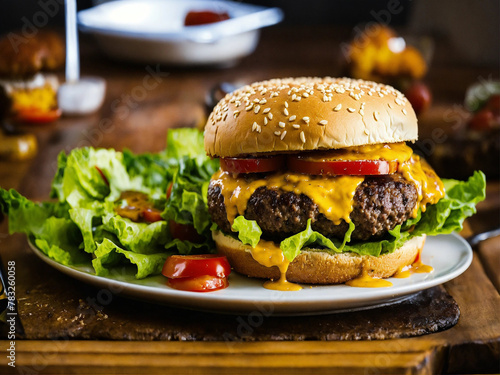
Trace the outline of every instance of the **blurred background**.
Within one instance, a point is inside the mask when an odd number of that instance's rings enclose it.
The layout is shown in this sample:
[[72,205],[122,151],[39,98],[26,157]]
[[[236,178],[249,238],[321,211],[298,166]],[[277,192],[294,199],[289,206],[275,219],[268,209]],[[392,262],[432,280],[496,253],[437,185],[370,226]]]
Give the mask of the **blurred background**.
[[[138,152],[159,150],[165,147],[165,133],[168,128],[186,126],[203,127],[212,108],[222,95],[240,85],[270,78],[290,76],[347,76],[392,84],[409,98],[419,117],[420,139],[413,147],[428,159],[443,177],[466,178],[475,169],[482,169],[494,180],[500,176],[500,4],[499,0],[312,0],[308,1],[254,0],[221,3],[212,1],[136,0],[129,6],[127,0],[77,0],[80,26],[81,75],[98,77],[107,83],[106,95],[93,103],[100,108],[82,116],[62,108],[70,99],[58,86],[64,82],[65,5],[63,0],[2,0],[0,7],[0,32],[4,37],[0,44],[0,82],[22,81],[20,91],[3,84],[9,93],[3,95],[0,83],[0,114],[4,138],[19,133],[26,137],[24,150],[33,150],[23,155],[11,151],[11,158],[34,158],[37,154],[35,148],[25,145],[43,144],[43,139],[59,137],[52,147],[69,149],[80,146],[128,148]],[[27,87],[39,86],[36,95],[27,93]],[[42,35],[39,30],[55,30],[55,35]],[[100,98],[96,93],[85,97]],[[103,122],[112,124],[101,129]]]
[[[246,0],[240,2],[280,8],[285,12],[282,26],[305,25],[338,25],[354,27],[356,25],[377,20],[377,13],[382,21],[388,20],[382,11],[392,4],[398,11],[391,14],[390,26],[420,34],[430,34],[435,37],[449,39],[451,49],[445,53],[447,61],[454,64],[469,63],[498,65],[500,61],[500,3],[496,0],[483,0],[479,2],[474,0],[352,0]],[[2,0],[0,16],[0,33],[18,29],[25,25],[25,20],[33,22],[36,14],[45,9],[52,9],[46,25],[64,27],[63,0]],[[105,0],[78,0],[78,10],[86,9],[94,5],[106,2]],[[38,19],[41,23],[45,18],[38,15]]]

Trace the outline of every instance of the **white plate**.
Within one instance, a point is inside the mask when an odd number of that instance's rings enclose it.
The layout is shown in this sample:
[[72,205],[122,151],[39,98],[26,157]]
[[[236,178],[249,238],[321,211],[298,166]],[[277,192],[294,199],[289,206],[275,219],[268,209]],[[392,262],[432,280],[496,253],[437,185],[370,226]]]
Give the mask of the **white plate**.
[[318,314],[376,307],[406,298],[413,293],[444,283],[462,274],[469,266],[472,260],[472,249],[465,240],[456,234],[428,237],[422,255],[423,262],[433,267],[434,271],[428,274],[414,274],[405,279],[389,278],[394,286],[386,288],[356,288],[345,285],[321,286],[305,286],[302,290],[295,292],[286,292],[274,291],[263,288],[261,280],[244,277],[233,272],[229,277],[230,286],[226,289],[207,293],[200,293],[180,291],[167,287],[163,276],[156,276],[136,281],[132,267],[115,270],[108,278],[96,276],[91,266],[70,267],[62,265],[50,259],[30,243],[30,246],[38,257],[54,268],[72,277],[100,288],[143,300],[192,309],[213,311],[227,313],[247,313],[258,312],[279,315],[301,315]]
[[[228,64],[253,52],[258,42],[259,29],[278,23],[284,18],[280,9],[227,1],[185,0],[180,1],[170,0],[124,0],[110,2],[79,12],[78,17],[80,29],[93,34],[102,50],[111,57],[137,62],[189,65]],[[211,24],[185,27],[183,24],[185,16],[190,10],[210,10],[218,12],[226,12],[231,16],[229,20]]]

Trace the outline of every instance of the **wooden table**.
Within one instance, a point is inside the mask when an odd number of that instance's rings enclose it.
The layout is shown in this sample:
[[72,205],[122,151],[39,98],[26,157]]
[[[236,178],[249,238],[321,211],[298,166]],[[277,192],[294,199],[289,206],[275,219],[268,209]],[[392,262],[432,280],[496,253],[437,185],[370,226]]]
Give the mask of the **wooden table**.
[[[229,345],[223,342],[171,342],[79,341],[16,341],[16,369],[9,368],[4,357],[0,361],[1,372],[74,373],[264,373],[275,372],[328,374],[337,373],[415,373],[500,371],[495,362],[500,358],[500,298],[498,292],[500,285],[500,237],[482,243],[475,252],[472,266],[462,275],[444,286],[461,307],[461,318],[456,326],[446,331],[416,338],[379,341],[322,342],[314,341],[292,342],[234,342]],[[88,40],[83,41],[82,60],[85,74],[105,76],[108,84],[106,101],[98,114],[79,118],[64,118],[51,125],[30,128],[38,137],[40,150],[36,158],[27,162],[0,162],[0,185],[5,188],[13,187],[32,199],[47,198],[58,152],[81,146],[128,148],[136,152],[159,151],[165,147],[165,134],[168,128],[197,125],[205,120],[204,102],[207,91],[220,81],[248,82],[276,77],[305,75],[310,76],[340,75],[342,70],[342,61],[337,47],[339,42],[349,38],[349,29],[304,27],[302,29],[280,28],[265,30],[257,51],[232,69],[184,69],[169,67],[130,65],[103,59]],[[496,68],[455,66],[444,63],[446,56],[440,54],[438,45],[436,58],[428,77],[439,111],[461,102],[466,88],[479,77],[498,76]],[[499,183],[489,183],[488,188],[488,203],[480,204],[481,216],[468,222],[464,235],[484,229],[499,218]],[[6,237],[6,222],[0,228],[1,254],[5,264],[11,254],[26,250],[24,238],[17,236]],[[3,354],[10,345],[9,341],[2,341],[0,347]],[[145,80],[156,83],[144,87]]]

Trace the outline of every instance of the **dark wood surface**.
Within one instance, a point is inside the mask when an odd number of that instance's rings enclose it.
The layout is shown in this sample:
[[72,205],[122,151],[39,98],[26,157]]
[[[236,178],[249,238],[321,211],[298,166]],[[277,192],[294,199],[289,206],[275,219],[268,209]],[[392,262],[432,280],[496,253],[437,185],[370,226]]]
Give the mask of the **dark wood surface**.
[[[106,312],[108,308],[94,310],[92,330],[73,309],[88,309],[86,297],[92,297],[96,290],[51,270],[30,252],[23,236],[16,235],[7,237],[5,222],[0,227],[0,253],[4,262],[17,258],[17,277],[20,311],[30,337],[49,341],[17,340],[17,364],[23,368],[48,373],[109,373],[132,373],[140,371],[163,374],[168,368],[173,374],[188,371],[195,373],[267,373],[271,371],[330,373],[364,373],[368,372],[407,373],[465,372],[499,371],[500,346],[499,295],[500,237],[482,243],[475,252],[473,264],[464,274],[443,286],[460,307],[461,315],[457,325],[445,331],[412,338],[381,341],[315,341],[322,339],[338,339],[342,337],[327,336],[334,324],[324,317],[290,318],[290,336],[281,339],[311,341],[269,342],[276,327],[268,324],[267,329],[256,333],[254,338],[268,340],[259,342],[150,342],[133,343],[117,340],[121,329],[124,339],[140,340],[139,333],[144,332],[143,340],[158,339],[147,325],[136,325],[137,315],[127,318],[127,311],[120,311],[120,319]],[[309,27],[304,29],[280,28],[265,30],[256,52],[234,67],[226,69],[190,69],[124,64],[102,58],[89,40],[83,40],[82,61],[84,74],[104,76],[108,84],[106,100],[101,110],[94,115],[77,118],[64,118],[51,125],[25,128],[38,136],[39,152],[35,159],[25,162],[0,162],[0,187],[13,187],[34,200],[47,198],[58,152],[80,146],[128,148],[136,152],[157,151],[165,148],[165,134],[168,128],[199,125],[206,119],[205,97],[210,88],[222,81],[246,83],[275,77],[306,75],[316,76],[341,75],[343,67],[337,46],[350,35],[347,29]],[[498,68],[451,65],[438,49],[427,80],[434,92],[435,104],[421,123],[421,136],[430,135],[436,125],[446,127],[445,114],[461,105],[466,87],[481,77],[498,76]],[[500,205],[498,181],[488,184],[488,200],[479,206],[480,215],[467,222],[464,236],[489,228],[498,221]],[[145,97],[133,96],[142,90],[144,79],[159,68],[157,87],[146,91]],[[98,323],[109,319],[111,315],[116,327],[112,336],[105,337]],[[198,323],[197,337],[165,337],[172,340],[203,338],[202,324]],[[46,328],[57,319],[65,330],[57,332]],[[210,326],[205,338],[218,339]],[[50,286],[57,282],[62,293],[54,293]],[[16,372],[2,361],[0,369]],[[185,321],[184,334],[192,327]],[[119,300],[118,304],[125,310],[127,305]],[[107,338],[115,341],[91,341]],[[0,348],[8,347],[4,340]],[[307,325],[312,326],[308,337]],[[131,313],[141,309],[133,307]]]

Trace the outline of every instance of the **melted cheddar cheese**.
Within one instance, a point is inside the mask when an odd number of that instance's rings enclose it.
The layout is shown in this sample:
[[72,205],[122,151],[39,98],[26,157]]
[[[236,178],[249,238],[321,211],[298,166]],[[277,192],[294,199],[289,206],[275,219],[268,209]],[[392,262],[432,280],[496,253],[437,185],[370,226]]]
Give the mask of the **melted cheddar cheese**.
[[268,281],[264,283],[264,287],[268,289],[286,291],[296,291],[302,289],[300,285],[288,282],[286,278],[286,274],[290,262],[286,258],[280,248],[274,242],[270,241],[260,240],[256,247],[251,250],[252,257],[260,264],[266,267],[270,267],[277,266],[280,272],[280,278],[275,281]]
[[379,144],[360,146],[356,146],[344,149],[315,152],[304,159],[317,161],[340,160],[373,160],[382,159],[388,161],[396,161],[403,162],[409,160],[413,154],[413,150],[403,142],[402,143],[386,144]]
[[413,209],[412,217],[416,217],[418,213],[419,207],[424,213],[428,204],[436,204],[445,194],[444,185],[438,176],[425,160],[421,160],[418,155],[413,155],[408,161],[401,163],[398,168],[398,172],[402,174],[405,179],[412,182],[417,190],[417,203]]
[[421,259],[421,250],[420,250],[414,262],[409,266],[402,267],[396,271],[396,272],[393,276],[393,277],[398,278],[406,278],[415,273],[429,273],[433,271],[433,267],[430,266],[423,263]]
[[390,281],[373,277],[369,275],[365,266],[363,266],[361,275],[353,279],[346,282],[346,285],[353,287],[373,288],[384,287],[390,287],[393,285]]
[[220,187],[227,213],[227,218],[231,225],[236,217],[245,213],[248,201],[253,193],[260,187],[265,186],[271,189],[279,189],[297,194],[305,194],[317,204],[320,212],[337,225],[343,220],[350,222],[349,216],[352,210],[353,199],[356,188],[363,181],[365,177],[353,176],[342,176],[332,177],[312,176],[289,172],[281,172],[273,174],[261,179],[251,180],[241,176],[234,176],[228,172],[219,171],[212,177],[212,183]]
[[[364,180],[364,176],[314,176],[291,172],[277,172],[258,179],[251,176],[236,175],[223,171],[219,171],[212,178],[211,183],[219,187],[224,200],[228,221],[232,225],[235,218],[240,215],[244,215],[250,198],[257,189],[264,186],[270,189],[278,189],[299,195],[303,194],[311,198],[318,207],[319,212],[336,225],[340,224],[342,220],[350,222],[350,215],[353,209],[354,197],[356,189]],[[444,187],[440,179],[428,164],[417,155],[413,155],[412,149],[404,143],[359,146],[345,149],[311,153],[303,156],[308,160],[320,161],[335,160],[382,160],[398,162],[398,172],[408,181],[412,182],[416,188],[418,197],[417,202],[412,212],[412,216],[416,217],[419,209],[425,210],[427,205],[437,203],[444,195]],[[277,266],[281,274],[280,280],[266,283],[265,287],[270,289],[287,290],[294,290],[296,284],[286,282],[286,272],[290,264],[277,245],[271,242],[261,240],[257,246],[251,250],[252,257],[259,263],[267,267]],[[384,287],[392,285],[390,282],[371,278],[363,268],[362,276],[347,283],[352,286],[371,287]],[[419,271],[414,267],[414,272],[430,272],[425,266]]]

